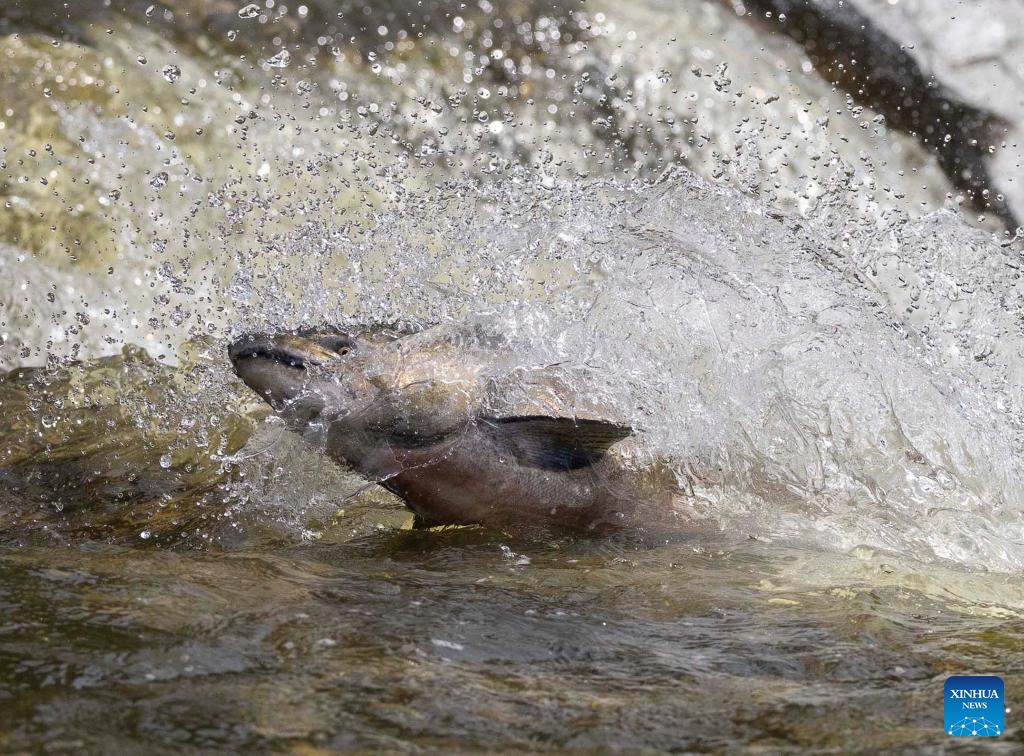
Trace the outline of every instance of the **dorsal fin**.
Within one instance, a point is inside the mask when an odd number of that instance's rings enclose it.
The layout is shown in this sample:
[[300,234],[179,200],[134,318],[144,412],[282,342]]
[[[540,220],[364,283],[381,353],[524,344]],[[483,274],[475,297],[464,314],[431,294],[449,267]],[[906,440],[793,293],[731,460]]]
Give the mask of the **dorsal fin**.
[[522,465],[552,470],[570,470],[592,465],[600,459],[611,445],[631,435],[632,431],[630,427],[598,420],[580,419],[543,416],[515,416],[501,418],[481,417],[481,425],[506,447]]

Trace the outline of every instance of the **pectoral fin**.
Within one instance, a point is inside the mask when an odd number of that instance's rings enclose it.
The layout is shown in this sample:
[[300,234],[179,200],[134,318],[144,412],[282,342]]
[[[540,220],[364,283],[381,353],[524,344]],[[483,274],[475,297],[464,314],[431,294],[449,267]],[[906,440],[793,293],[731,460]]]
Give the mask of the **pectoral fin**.
[[536,416],[518,416],[502,418],[481,418],[481,426],[514,455],[521,465],[551,470],[563,470],[576,469],[594,464],[600,459],[611,445],[631,435],[632,431],[630,427],[597,420]]

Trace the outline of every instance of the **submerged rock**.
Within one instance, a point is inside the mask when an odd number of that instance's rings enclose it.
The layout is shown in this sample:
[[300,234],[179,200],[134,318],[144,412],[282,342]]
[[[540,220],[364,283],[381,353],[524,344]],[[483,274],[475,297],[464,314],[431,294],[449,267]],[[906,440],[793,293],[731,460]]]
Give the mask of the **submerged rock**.
[[[231,410],[210,397],[211,375],[200,366],[187,371],[160,364],[138,349],[126,349],[122,354],[58,369],[22,368],[0,376],[0,530],[2,541],[47,537],[68,538],[78,536],[131,541],[138,537],[156,543],[175,542],[207,534],[213,521],[233,503],[222,487],[231,476],[221,459],[244,446],[255,426],[243,400]],[[198,525],[205,525],[204,533],[195,532]]]

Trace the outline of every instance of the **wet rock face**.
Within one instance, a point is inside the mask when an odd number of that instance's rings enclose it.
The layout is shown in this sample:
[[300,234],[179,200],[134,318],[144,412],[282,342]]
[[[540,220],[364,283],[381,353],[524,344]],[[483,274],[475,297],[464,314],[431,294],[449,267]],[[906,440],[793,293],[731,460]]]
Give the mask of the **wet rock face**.
[[[971,104],[960,86],[954,68],[947,77],[937,76],[931,66],[879,23],[879,13],[864,13],[856,3],[840,3],[829,0],[747,0],[745,7],[753,10],[765,29],[782,31],[801,45],[818,72],[885,118],[885,124],[910,134],[934,153],[953,186],[963,192],[975,209],[998,216],[1012,233],[1020,225],[1019,214],[1007,201],[1003,188],[1013,181],[1002,169],[993,176],[989,158],[1017,127],[1005,120],[1005,103],[986,98]],[[994,44],[990,55],[998,59],[1000,45]]]
[[988,164],[997,192],[1003,193],[1017,220],[1024,218],[1024,182],[1019,179],[1024,163],[1024,28],[1020,23],[1021,6],[1012,0],[984,0],[963,4],[950,0],[901,2],[895,5],[880,0],[858,0],[858,7],[903,43],[928,72],[963,101],[996,117],[997,137],[989,151]]
[[[333,47],[355,46],[365,54],[371,51],[381,55],[394,50],[396,40],[446,36],[453,33],[480,34],[480,48],[520,46],[539,47],[521,26],[545,17],[554,27],[566,24],[573,14],[584,9],[579,0],[519,0],[499,4],[461,2],[457,0],[386,0],[369,4],[350,0],[309,0],[291,7],[281,2],[270,9],[263,3],[246,3],[233,0],[181,0],[177,2],[152,2],[148,0],[125,0],[114,5],[104,0],[82,0],[71,7],[64,0],[43,0],[38,3],[12,3],[0,9],[0,33],[41,33],[85,42],[98,26],[120,18],[146,24],[187,44],[201,34],[215,44],[237,51],[259,52],[270,46],[302,45],[325,54]],[[588,34],[567,30],[568,37],[550,36],[555,45],[571,43],[575,38],[586,38]]]

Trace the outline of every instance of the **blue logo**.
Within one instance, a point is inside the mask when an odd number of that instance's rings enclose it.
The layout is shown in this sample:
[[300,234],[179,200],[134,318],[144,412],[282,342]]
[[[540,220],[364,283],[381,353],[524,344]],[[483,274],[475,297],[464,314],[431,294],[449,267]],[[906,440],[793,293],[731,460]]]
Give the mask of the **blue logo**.
[[1004,732],[1005,716],[1004,683],[999,676],[951,676],[945,681],[944,692],[944,720],[946,734],[953,736],[998,736]]

